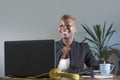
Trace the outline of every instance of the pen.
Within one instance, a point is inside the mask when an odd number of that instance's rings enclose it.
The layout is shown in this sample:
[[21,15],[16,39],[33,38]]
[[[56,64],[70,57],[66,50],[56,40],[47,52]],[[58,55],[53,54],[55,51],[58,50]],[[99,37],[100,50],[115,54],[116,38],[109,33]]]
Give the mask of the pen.
[[94,72],[92,70],[90,76],[92,78],[94,78]]

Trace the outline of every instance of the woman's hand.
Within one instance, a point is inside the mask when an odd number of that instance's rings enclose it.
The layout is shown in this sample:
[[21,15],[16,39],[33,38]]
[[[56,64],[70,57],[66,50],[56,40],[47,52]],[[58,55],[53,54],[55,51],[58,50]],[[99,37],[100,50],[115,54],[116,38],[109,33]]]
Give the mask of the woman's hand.
[[62,54],[62,59],[64,59],[68,57],[69,51],[72,49],[68,46],[64,46],[62,49],[63,55]]

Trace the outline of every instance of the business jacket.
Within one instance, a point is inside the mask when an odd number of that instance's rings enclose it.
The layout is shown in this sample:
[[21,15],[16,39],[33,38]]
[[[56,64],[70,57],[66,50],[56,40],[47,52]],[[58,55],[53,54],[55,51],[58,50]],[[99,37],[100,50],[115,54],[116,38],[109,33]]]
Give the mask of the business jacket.
[[[90,70],[97,69],[98,68],[98,64],[96,60],[91,52],[89,47],[87,43],[81,43],[74,41],[73,41],[70,47],[71,47],[71,50],[69,54],[70,62],[70,66],[68,70],[66,71],[74,73],[78,73],[82,71],[84,71],[84,63],[87,65],[88,69],[86,70]],[[56,43],[56,63],[57,65],[55,66],[59,66],[58,65],[63,53],[62,53],[61,49],[65,46],[64,45],[62,41],[62,40],[58,41]]]

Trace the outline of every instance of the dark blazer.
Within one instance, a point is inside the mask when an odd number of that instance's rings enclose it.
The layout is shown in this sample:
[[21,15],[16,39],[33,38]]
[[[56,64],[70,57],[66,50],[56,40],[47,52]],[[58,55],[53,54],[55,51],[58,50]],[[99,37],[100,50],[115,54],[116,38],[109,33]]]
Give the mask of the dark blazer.
[[[70,62],[70,68],[66,71],[74,73],[78,73],[84,70],[84,63],[87,65],[88,69],[86,70],[90,70],[97,69],[98,68],[98,64],[96,60],[91,52],[89,47],[87,43],[81,43],[74,41],[73,41],[70,47],[71,47],[71,50],[69,54]],[[56,61],[57,65],[55,66],[58,66],[60,60],[62,55],[63,54],[61,50],[64,46],[63,42],[62,41],[62,40],[58,41],[56,43]]]

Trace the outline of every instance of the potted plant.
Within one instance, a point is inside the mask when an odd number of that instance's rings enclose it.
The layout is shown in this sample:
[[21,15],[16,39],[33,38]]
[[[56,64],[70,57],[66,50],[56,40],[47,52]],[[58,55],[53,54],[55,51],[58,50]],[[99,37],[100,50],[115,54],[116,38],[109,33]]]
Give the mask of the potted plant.
[[113,29],[113,23],[108,26],[107,26],[105,21],[103,26],[102,26],[99,24],[93,26],[93,30],[89,28],[86,24],[82,24],[83,29],[87,32],[88,36],[84,36],[84,40],[82,41],[86,41],[90,42],[90,46],[91,50],[96,57],[100,60],[102,60],[106,61],[109,56],[110,56],[111,52],[110,51],[115,49],[111,48],[116,45],[117,45],[119,44],[108,45],[109,42],[113,35],[116,31],[117,30]]

